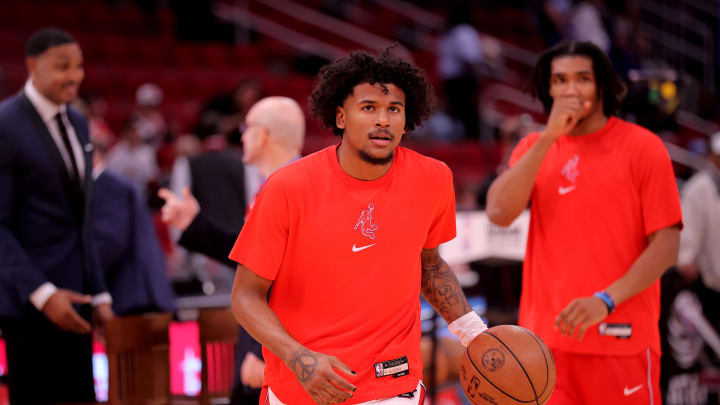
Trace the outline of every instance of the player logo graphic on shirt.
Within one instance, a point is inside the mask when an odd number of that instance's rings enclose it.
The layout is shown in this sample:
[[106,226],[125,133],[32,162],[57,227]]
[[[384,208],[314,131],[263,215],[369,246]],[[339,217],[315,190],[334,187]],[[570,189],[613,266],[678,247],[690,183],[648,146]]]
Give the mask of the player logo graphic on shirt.
[[568,161],[561,171],[561,175],[562,175],[568,180],[573,183],[576,183],[577,179],[579,175],[578,165],[579,161],[579,155],[575,154],[572,158],[568,160]]
[[373,203],[369,203],[367,208],[362,211],[359,218],[354,227],[354,230],[357,230],[359,226],[361,230],[361,234],[374,240],[375,238],[374,232],[380,228],[375,224],[373,224],[372,212],[373,212],[375,207]]

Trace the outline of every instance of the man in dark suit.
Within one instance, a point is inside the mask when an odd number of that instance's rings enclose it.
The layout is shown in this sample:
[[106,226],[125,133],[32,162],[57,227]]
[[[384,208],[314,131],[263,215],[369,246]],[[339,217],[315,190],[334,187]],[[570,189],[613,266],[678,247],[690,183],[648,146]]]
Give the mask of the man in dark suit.
[[[242,153],[240,136],[214,134],[217,130],[216,126],[209,123],[200,128],[205,134],[203,141],[204,152],[176,158],[173,166],[170,187],[174,192],[181,192],[186,186],[202,206],[204,214],[214,222],[222,224],[225,229],[236,234],[241,230],[244,222],[245,211],[248,201],[247,196],[253,195],[261,180],[260,174],[255,170],[247,170],[241,159]],[[175,272],[178,292],[183,295],[199,292],[201,287],[204,293],[230,292],[235,268],[224,256],[218,261],[214,255],[206,253],[191,246],[187,247],[180,240],[179,245],[186,249],[178,249],[176,256],[180,265]],[[181,235],[173,228],[170,233],[174,241]],[[211,240],[202,242],[210,245]]]
[[105,169],[103,155],[99,146],[95,153],[93,194],[91,204],[93,223],[93,236],[97,249],[100,265],[104,272],[107,285],[114,298],[112,308],[117,315],[130,315],[151,312],[172,312],[176,310],[175,300],[166,271],[167,266],[164,253],[157,238],[148,206],[140,191],[128,180],[121,175]]
[[[269,177],[274,171],[299,158],[303,146],[305,133],[305,119],[301,108],[294,100],[284,97],[267,97],[254,104],[246,116],[242,138],[243,148],[243,163],[256,166],[265,178]],[[191,193],[189,189],[185,187],[182,198],[166,189],[161,189],[158,195],[166,201],[162,209],[162,218],[165,223],[182,232],[179,244],[189,250],[202,253],[225,263],[233,263],[228,259],[228,255],[234,244],[239,232],[220,218],[221,212],[216,212],[216,216],[211,215]],[[262,358],[261,345],[253,339],[244,329],[240,328],[236,345],[236,384],[231,400],[231,404],[258,404],[265,364]],[[229,186],[208,181],[204,185],[206,193],[210,193],[214,188]],[[244,212],[242,208],[227,207],[226,209]],[[198,193],[199,189],[194,187],[193,193]]]
[[63,31],[46,27],[31,36],[26,45],[26,62],[29,78],[22,91],[0,104],[0,326],[7,344],[9,396],[12,404],[33,404],[95,401],[93,385],[91,323],[100,328],[112,317],[111,300],[97,262],[91,238],[88,204],[91,191],[91,146],[89,142],[87,120],[67,106],[76,96],[84,76],[82,52],[74,37]]

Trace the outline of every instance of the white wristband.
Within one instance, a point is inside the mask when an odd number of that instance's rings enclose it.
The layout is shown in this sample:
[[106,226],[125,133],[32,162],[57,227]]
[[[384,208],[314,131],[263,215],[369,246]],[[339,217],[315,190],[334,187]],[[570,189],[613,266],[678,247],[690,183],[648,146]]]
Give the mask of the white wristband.
[[108,292],[104,292],[93,296],[91,304],[94,307],[101,304],[107,304],[112,305],[113,302],[112,297]]
[[39,286],[36,290],[30,294],[29,299],[31,303],[35,306],[38,311],[42,312],[43,309],[46,303],[57,290],[56,286],[50,282],[46,282]]
[[448,326],[449,331],[458,338],[464,347],[468,346],[476,336],[488,329],[486,324],[482,320],[473,310],[457,319],[450,324]]

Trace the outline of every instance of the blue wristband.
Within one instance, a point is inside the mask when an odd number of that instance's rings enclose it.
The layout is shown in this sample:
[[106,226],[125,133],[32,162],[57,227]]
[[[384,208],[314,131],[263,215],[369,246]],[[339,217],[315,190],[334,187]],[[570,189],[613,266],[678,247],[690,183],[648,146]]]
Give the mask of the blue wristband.
[[599,291],[594,294],[594,296],[599,298],[604,302],[607,307],[608,311],[608,315],[609,314],[613,312],[615,308],[615,304],[613,300],[607,292],[603,291]]

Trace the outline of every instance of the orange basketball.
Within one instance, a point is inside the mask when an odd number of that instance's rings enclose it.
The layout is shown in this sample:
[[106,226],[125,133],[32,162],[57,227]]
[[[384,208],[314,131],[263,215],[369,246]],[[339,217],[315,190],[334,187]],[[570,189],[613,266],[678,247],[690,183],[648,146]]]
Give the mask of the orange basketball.
[[532,332],[522,327],[511,325],[501,325],[489,329],[475,338],[467,348],[461,360],[460,373],[460,380],[465,394],[474,405],[542,405],[549,399],[555,385],[556,371],[554,359],[546,344]]

